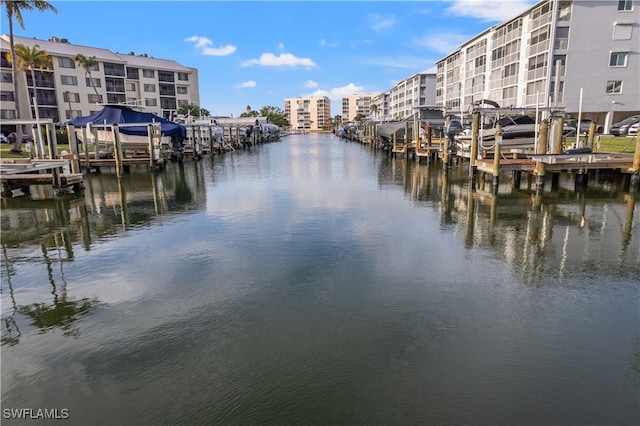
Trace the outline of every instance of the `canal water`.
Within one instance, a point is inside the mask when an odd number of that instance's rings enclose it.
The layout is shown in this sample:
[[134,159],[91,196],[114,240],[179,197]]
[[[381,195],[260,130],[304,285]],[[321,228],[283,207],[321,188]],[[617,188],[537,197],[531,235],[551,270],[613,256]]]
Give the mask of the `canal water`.
[[440,165],[397,159],[330,135],[290,135],[277,142],[243,151],[168,166],[156,174],[134,169],[119,181],[112,172],[87,174],[83,195],[41,200],[19,197],[2,201],[2,424],[51,424],[42,417],[67,418],[62,424],[360,425],[446,424],[451,425],[636,425],[640,423],[640,197],[597,189],[577,193],[563,189],[538,196],[523,181],[519,190],[504,183],[498,196],[481,188],[470,192],[466,167],[452,167],[446,174]]

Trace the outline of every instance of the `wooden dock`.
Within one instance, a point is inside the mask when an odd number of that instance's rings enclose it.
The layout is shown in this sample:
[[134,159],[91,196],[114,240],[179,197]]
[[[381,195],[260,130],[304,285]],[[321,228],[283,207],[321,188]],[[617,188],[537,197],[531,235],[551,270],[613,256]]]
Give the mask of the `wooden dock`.
[[[634,154],[620,153],[589,153],[585,154],[548,154],[530,155],[525,158],[515,159],[501,159],[499,163],[499,171],[522,171],[534,173],[538,161],[545,164],[545,171],[557,173],[570,172],[583,172],[587,170],[591,170],[608,169],[617,170],[623,173],[632,173]],[[494,159],[477,159],[476,163],[478,171],[489,173],[494,173]]]
[[25,193],[29,193],[29,187],[32,185],[51,185],[55,195],[59,195],[70,191],[71,190],[78,192],[83,186],[83,173],[72,173],[69,160],[43,160],[17,161],[3,160],[0,164],[0,195],[3,197],[11,197],[13,194],[13,190],[18,189]]

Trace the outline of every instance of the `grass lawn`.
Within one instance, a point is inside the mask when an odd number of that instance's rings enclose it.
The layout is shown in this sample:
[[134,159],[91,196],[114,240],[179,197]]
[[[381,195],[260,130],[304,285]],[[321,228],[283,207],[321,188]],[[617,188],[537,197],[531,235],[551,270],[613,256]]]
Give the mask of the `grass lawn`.
[[601,136],[600,145],[600,152],[612,152],[616,153],[621,152],[630,153],[634,153],[638,140],[638,136],[632,137]]
[[[637,141],[637,137],[619,137],[604,135],[600,135],[600,145],[599,152],[623,153],[634,153]],[[570,148],[575,141],[575,137],[566,138],[565,144],[565,148],[569,147]],[[582,138],[583,142],[586,138]],[[597,135],[596,140],[597,142]]]
[[[9,151],[13,148],[13,144],[0,144],[0,158],[29,158],[30,156],[29,151],[27,151],[28,145],[23,143],[22,147],[22,154],[16,154]],[[57,148],[58,154],[64,150],[69,151],[69,144],[58,144]]]

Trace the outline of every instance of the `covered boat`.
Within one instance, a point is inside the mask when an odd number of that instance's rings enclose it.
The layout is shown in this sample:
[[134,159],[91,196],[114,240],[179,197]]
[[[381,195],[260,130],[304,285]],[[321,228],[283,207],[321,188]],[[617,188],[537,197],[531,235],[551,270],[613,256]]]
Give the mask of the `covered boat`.
[[113,124],[124,125],[118,127],[121,134],[136,136],[147,136],[147,125],[151,123],[160,123],[162,136],[182,138],[186,137],[186,130],[185,126],[178,124],[164,118],[151,113],[137,111],[127,106],[121,105],[107,105],[100,111],[94,114],[87,116],[77,117],[69,121],[76,127],[82,127],[89,123],[96,125],[108,125],[100,130],[112,130],[107,126]]
[[408,129],[410,136],[413,132],[413,126],[415,121],[419,125],[422,138],[422,133],[427,126],[434,130],[434,136],[442,136],[445,123],[445,117],[443,116],[441,108],[435,109],[423,108],[418,111],[418,117],[413,117],[399,121],[387,123],[382,123],[378,125],[378,133],[383,145],[389,145],[393,144],[393,136],[395,133],[397,142],[402,143],[404,139],[405,129]]

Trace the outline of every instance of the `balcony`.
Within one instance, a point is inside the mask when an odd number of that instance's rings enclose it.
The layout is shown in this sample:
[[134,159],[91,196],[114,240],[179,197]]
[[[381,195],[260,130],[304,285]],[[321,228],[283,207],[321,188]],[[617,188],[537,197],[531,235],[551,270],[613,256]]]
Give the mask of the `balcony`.
[[568,42],[569,42],[568,38],[564,38],[560,39],[556,39],[554,43],[554,49],[557,50],[566,50],[568,47]]

